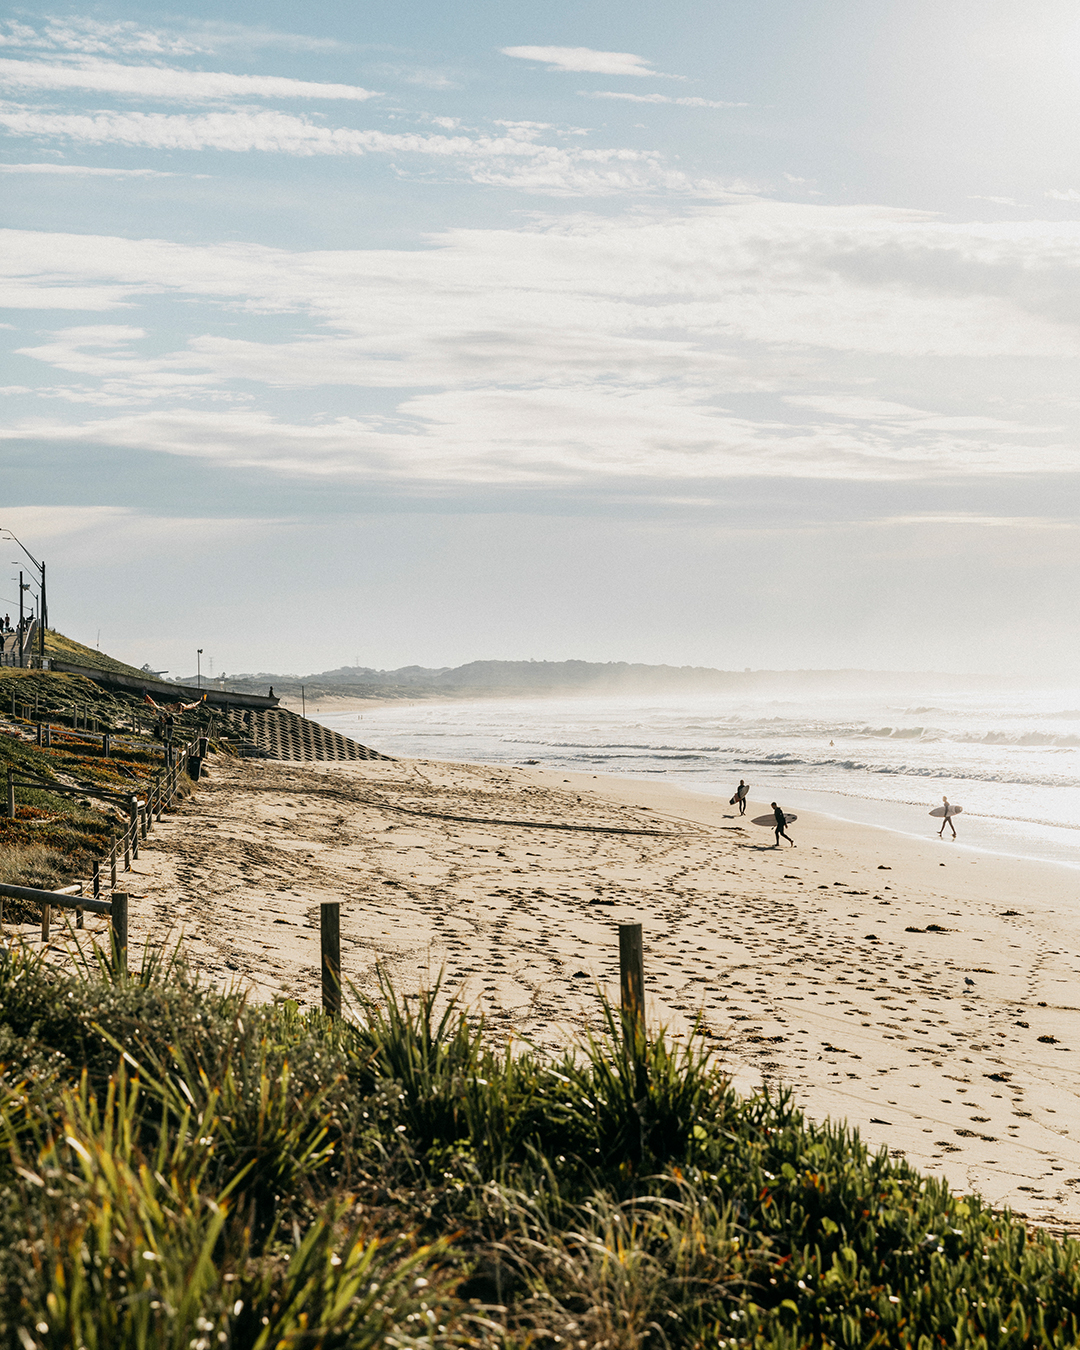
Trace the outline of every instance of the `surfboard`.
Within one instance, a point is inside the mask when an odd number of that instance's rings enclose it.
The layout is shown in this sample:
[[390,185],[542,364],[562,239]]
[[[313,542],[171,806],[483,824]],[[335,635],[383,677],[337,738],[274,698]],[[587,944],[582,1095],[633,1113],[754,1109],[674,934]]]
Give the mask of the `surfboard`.
[[[774,829],[776,825],[776,818],[771,812],[770,814],[757,817],[752,819],[751,823],[761,826],[767,826]],[[798,819],[797,815],[789,812],[784,812],[785,823],[790,824]]]
[[952,816],[962,813],[963,807],[950,803],[948,810],[943,806],[932,809],[928,814],[932,817],[943,818],[947,816]]

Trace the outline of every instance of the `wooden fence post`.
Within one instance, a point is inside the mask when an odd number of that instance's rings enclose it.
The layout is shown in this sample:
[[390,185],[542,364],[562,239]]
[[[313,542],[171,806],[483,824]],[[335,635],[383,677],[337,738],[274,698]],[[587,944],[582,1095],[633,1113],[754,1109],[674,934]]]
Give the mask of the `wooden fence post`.
[[51,921],[51,906],[46,904],[42,906],[41,933],[41,940],[43,946],[50,941]]
[[320,905],[320,933],[322,964],[322,1005],[325,1012],[332,1017],[341,1013],[340,906],[340,902],[325,902]]
[[110,758],[111,754],[111,734],[107,732],[103,734],[103,758]]
[[645,1043],[645,1015],[642,924],[619,924],[619,933],[621,1003],[624,1023],[624,1033],[628,1038],[633,1037],[635,1045]]
[[10,767],[7,771],[7,817],[10,819],[15,819],[15,804],[14,771]]
[[114,892],[111,897],[110,933],[113,970],[118,973],[125,972],[127,967],[128,927],[128,894],[123,892]]

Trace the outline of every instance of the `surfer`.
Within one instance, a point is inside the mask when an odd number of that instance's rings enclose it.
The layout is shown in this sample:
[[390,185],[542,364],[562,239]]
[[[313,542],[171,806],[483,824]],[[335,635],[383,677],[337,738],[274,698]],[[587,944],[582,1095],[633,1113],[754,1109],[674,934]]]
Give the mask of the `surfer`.
[[794,841],[787,835],[785,827],[787,822],[784,812],[779,808],[775,802],[770,803],[773,809],[775,818],[775,827],[776,841],[774,846],[779,847],[780,838],[782,837],[788,840],[790,846],[796,846]]
[[944,817],[941,829],[939,832],[939,837],[943,837],[943,832],[946,825],[951,829],[953,838],[957,838],[955,827],[952,821],[953,809],[950,805],[947,797],[943,797]]
[[744,815],[746,810],[746,800],[749,790],[749,786],[741,779],[735,794],[728,804],[733,805],[738,805],[740,815]]

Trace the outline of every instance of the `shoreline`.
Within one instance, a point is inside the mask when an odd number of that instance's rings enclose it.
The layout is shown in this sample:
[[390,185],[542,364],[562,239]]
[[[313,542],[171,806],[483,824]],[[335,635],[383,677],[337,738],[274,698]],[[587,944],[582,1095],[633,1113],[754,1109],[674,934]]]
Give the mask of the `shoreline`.
[[[594,774],[578,770],[565,770],[540,764],[532,765],[512,764],[508,761],[479,761],[494,768],[522,768],[544,771],[588,783],[590,790],[595,790],[595,781],[637,783],[647,790],[651,787],[712,802],[714,806],[732,810],[721,789],[713,793],[671,779],[661,784],[661,774],[640,775],[608,773],[604,771]],[[800,806],[796,814],[801,818],[821,817],[857,829],[876,830],[911,841],[931,841],[936,835],[936,829],[928,827],[924,832],[879,820],[865,819],[812,805],[808,809]],[[1038,867],[1059,868],[1074,874],[1080,872],[1080,862],[1013,852],[965,839],[962,828],[956,841],[945,835],[943,842],[958,849],[973,852],[986,857],[1013,861]],[[862,802],[881,811],[899,809],[914,815],[916,819],[931,819],[925,806],[830,792],[819,789],[796,788],[784,794],[790,806],[791,798],[833,798]],[[999,820],[1004,818],[982,816],[966,812],[962,814],[965,821]],[[467,766],[471,760],[439,759],[431,762]],[[754,808],[761,814],[761,802]],[[1077,882],[1080,890],[1080,877],[1073,877]],[[1021,822],[1039,824],[1044,822]]]
[[181,940],[191,963],[214,982],[246,984],[258,1000],[286,996],[311,1005],[319,1000],[318,905],[340,899],[344,978],[374,995],[380,968],[406,993],[440,978],[503,1039],[526,1037],[550,1051],[600,1023],[599,991],[618,1003],[618,923],[643,923],[648,1023],[684,1040],[697,1021],[741,1092],[786,1085],[811,1118],[847,1119],[869,1143],[1042,1223],[1080,1225],[1080,1127],[1071,1133],[1080,1086],[1080,1008],[1070,1002],[1080,974],[1080,877],[1061,864],[1013,859],[807,811],[790,830],[799,847],[774,849],[772,831],[747,823],[768,806],[753,800],[744,819],[722,799],[673,784],[548,768],[421,760],[299,764],[215,757],[200,789],[154,829],[128,882],[132,952]]
[[944,793],[965,808],[956,825],[965,844],[996,855],[1058,862],[1080,870],[1080,827],[1072,778],[1062,778],[1075,754],[1067,753],[1036,763],[1022,749],[1023,765],[1001,757],[995,744],[986,762],[981,742],[969,763],[966,731],[941,764],[925,744],[909,765],[906,738],[879,763],[880,737],[866,751],[842,741],[842,749],[806,748],[783,729],[774,746],[765,723],[758,729],[767,739],[744,741],[736,731],[713,728],[718,709],[691,716],[680,706],[618,708],[609,702],[564,704],[551,714],[558,734],[551,734],[537,701],[520,701],[508,712],[475,701],[466,709],[447,704],[373,708],[361,714],[311,705],[314,719],[342,734],[362,740],[392,755],[452,757],[452,761],[523,765],[532,762],[572,772],[632,777],[642,782],[664,781],[726,801],[740,775],[749,779],[752,791],[795,809],[819,810],[861,826],[876,825],[920,836],[932,825],[926,817]]

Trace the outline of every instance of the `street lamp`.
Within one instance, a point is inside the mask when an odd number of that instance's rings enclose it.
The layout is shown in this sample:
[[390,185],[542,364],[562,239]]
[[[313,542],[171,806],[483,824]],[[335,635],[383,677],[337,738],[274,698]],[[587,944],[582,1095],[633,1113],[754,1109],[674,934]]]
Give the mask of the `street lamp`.
[[201,657],[203,653],[203,649],[197,649],[197,680],[199,689],[201,692]]
[[40,574],[40,590],[38,610],[39,626],[39,655],[44,659],[45,649],[45,632],[48,622],[48,617],[46,591],[46,566],[44,562],[37,559],[8,528],[0,529],[0,535],[18,544],[22,551],[38,570]]

